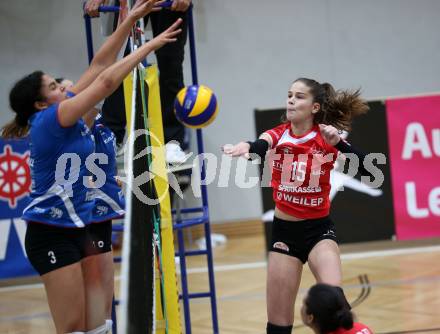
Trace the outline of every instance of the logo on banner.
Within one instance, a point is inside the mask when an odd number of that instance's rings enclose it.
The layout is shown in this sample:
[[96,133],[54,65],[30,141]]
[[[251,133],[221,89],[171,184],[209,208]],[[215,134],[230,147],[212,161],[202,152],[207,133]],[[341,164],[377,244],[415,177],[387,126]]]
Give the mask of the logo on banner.
[[0,200],[7,201],[10,208],[16,208],[18,200],[24,197],[30,192],[31,184],[30,168],[28,164],[29,154],[28,152],[21,154],[13,151],[10,145],[5,145],[3,151],[0,155]]

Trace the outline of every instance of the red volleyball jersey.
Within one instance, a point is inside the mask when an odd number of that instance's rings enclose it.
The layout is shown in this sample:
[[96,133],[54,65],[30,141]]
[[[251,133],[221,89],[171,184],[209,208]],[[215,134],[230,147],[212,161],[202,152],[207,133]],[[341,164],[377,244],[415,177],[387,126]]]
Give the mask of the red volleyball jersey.
[[354,323],[353,326],[353,328],[348,330],[344,329],[340,329],[328,334],[373,334],[373,332],[366,326],[360,323]]
[[286,213],[298,218],[309,219],[324,217],[329,214],[330,206],[330,172],[333,168],[338,152],[336,148],[326,143],[322,136],[318,125],[314,126],[309,132],[301,136],[293,136],[290,123],[285,123],[265,132],[271,136],[273,142],[271,151],[268,156],[272,171],[271,185],[273,189],[273,197],[277,208]]

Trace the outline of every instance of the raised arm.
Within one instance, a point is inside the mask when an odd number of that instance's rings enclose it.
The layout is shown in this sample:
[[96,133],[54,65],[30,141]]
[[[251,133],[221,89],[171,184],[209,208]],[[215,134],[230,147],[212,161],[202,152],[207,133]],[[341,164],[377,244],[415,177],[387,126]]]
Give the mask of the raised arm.
[[73,125],[100,101],[111,94],[121,83],[134,67],[142,61],[151,52],[161,47],[167,43],[176,41],[176,36],[180,33],[181,29],[177,29],[183,20],[179,19],[162,33],[140,47],[134,52],[115,63],[105,70],[88,86],[77,95],[60,103],[58,111],[58,118],[61,125],[67,127]]
[[138,0],[126,18],[118,27],[111,36],[110,35],[100,48],[94,57],[90,65],[72,89],[75,94],[79,93],[91,84],[98,76],[101,73],[107,68],[114,63],[131,30],[131,29],[137,20],[143,17],[151,12],[160,10],[162,9],[156,6],[164,1],[150,0]]

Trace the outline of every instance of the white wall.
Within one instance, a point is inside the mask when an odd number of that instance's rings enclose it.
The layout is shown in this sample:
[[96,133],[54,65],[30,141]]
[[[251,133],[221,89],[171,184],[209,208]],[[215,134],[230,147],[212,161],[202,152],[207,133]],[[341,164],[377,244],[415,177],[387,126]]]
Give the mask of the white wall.
[[[362,88],[365,97],[369,98],[440,91],[440,22],[438,18],[440,4],[438,0],[311,0],[305,1],[291,0],[264,1],[260,0],[194,0],[199,82],[214,88],[220,103],[220,111],[217,120],[204,131],[205,151],[219,153],[221,144],[256,138],[253,114],[255,108],[283,107],[289,84],[298,76],[306,76],[333,83],[337,88]],[[81,16],[81,0],[16,0],[0,2],[0,41],[2,49],[0,56],[1,81],[0,88],[1,123],[5,123],[11,114],[8,110],[7,93],[15,79],[35,69],[41,69],[55,75],[77,79],[87,63],[84,28]],[[259,217],[261,213],[260,189],[240,189],[234,186],[219,189],[214,183],[209,189],[211,219],[215,222]],[[187,65],[187,84],[191,82]]]

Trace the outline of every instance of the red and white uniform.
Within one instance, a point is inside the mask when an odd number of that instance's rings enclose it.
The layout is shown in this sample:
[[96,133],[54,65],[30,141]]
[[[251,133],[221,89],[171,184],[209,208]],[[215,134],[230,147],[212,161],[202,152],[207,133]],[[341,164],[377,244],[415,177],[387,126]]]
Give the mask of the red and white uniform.
[[360,323],[354,323],[353,326],[353,328],[349,330],[344,329],[340,329],[328,334],[373,334],[373,332],[366,326]]
[[272,137],[272,150],[268,156],[272,169],[272,176],[271,185],[273,189],[273,197],[277,208],[283,212],[298,218],[313,219],[328,216],[330,207],[329,193],[330,189],[330,172],[333,168],[338,152],[332,145],[327,144],[322,136],[318,125],[314,126],[310,131],[300,137],[292,134],[290,121],[265,132]]

